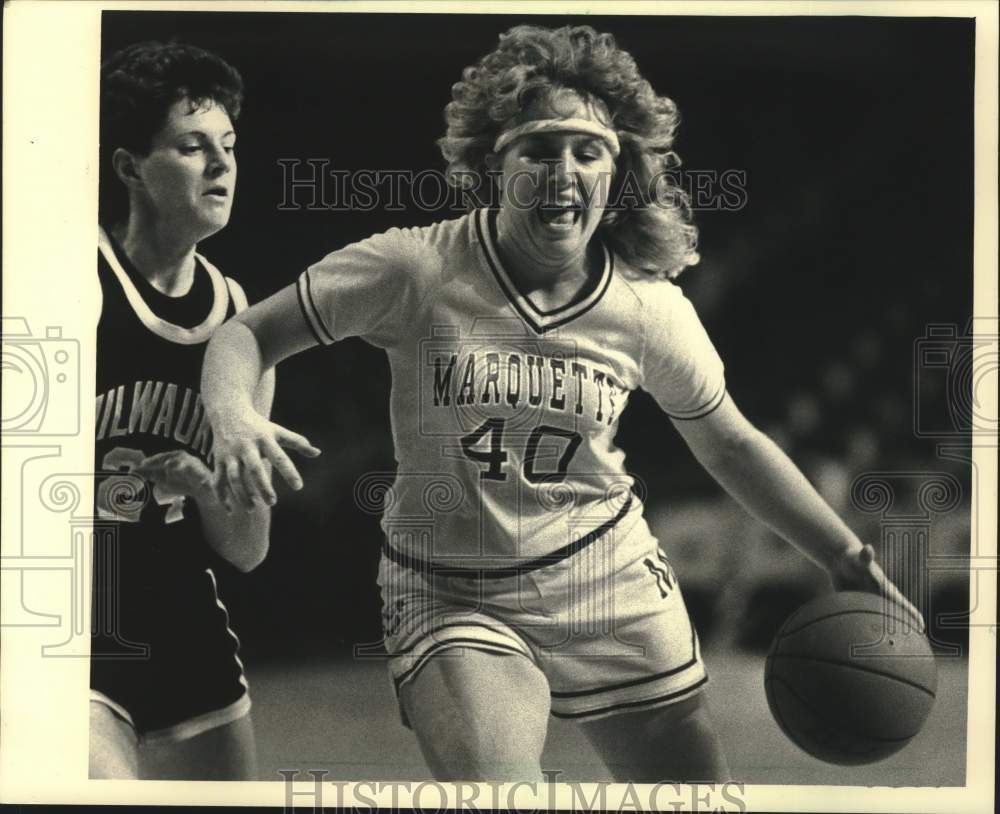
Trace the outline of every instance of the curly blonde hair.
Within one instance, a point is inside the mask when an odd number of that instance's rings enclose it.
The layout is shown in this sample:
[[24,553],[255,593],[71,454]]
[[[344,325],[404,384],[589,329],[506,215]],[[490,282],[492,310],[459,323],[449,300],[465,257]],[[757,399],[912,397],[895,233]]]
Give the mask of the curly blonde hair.
[[541,96],[564,87],[601,100],[607,109],[621,145],[608,200],[620,202],[608,210],[599,231],[612,248],[632,266],[654,276],[672,278],[697,261],[697,229],[690,223],[691,215],[687,194],[664,174],[678,163],[671,147],[680,116],[673,100],[657,94],[639,72],[633,56],[619,47],[611,34],[599,33],[589,26],[568,26],[556,29],[522,25],[501,34],[497,49],[463,70],[462,79],[452,87],[452,101],[444,108],[448,132],[437,142],[447,163],[448,180],[459,186],[468,174],[485,175],[487,158],[503,125]]

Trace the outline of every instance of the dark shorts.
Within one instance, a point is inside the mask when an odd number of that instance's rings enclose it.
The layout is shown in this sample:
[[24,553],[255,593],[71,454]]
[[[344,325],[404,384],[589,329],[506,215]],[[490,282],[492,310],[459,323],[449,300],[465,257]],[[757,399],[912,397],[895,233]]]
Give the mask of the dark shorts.
[[126,583],[120,591],[111,590],[98,578],[103,569],[95,562],[94,614],[91,648],[91,700],[103,704],[131,725],[142,742],[183,740],[246,715],[251,705],[242,663],[238,657],[239,641],[230,627],[227,610],[218,598],[214,574],[210,569],[180,574],[161,575],[162,579]]

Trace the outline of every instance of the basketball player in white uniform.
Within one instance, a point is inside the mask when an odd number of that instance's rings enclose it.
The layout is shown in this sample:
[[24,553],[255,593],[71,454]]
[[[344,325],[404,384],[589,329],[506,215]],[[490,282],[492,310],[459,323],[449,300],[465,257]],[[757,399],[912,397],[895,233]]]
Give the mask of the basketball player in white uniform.
[[[242,779],[255,776],[255,756],[247,685],[226,610],[216,593],[214,567],[254,568],[267,554],[270,510],[265,504],[228,513],[211,490],[211,427],[199,394],[200,369],[207,341],[223,321],[247,306],[241,288],[195,251],[197,243],[227,225],[235,189],[234,126],[243,90],[239,75],[219,57],[188,45],[142,43],[115,54],[102,66],[102,199],[98,267],[103,299],[98,331],[94,582],[91,650],[90,777],[96,778]],[[274,378],[264,376],[254,402],[264,415],[269,411]]]
[[432,773],[439,779],[538,779],[548,714],[578,720],[619,780],[724,780],[728,770],[705,705],[706,671],[674,574],[643,519],[642,500],[613,438],[631,392],[641,387],[653,395],[702,463],[737,499],[828,569],[838,586],[897,594],[863,546],[773,443],[747,423],[726,392],[723,365],[687,299],[668,278],[693,260],[693,234],[678,208],[649,199],[625,213],[608,208],[608,196],[629,170],[647,180],[671,140],[677,112],[641,79],[627,54],[589,28],[550,30],[520,26],[455,86],[443,148],[452,167],[499,172],[500,205],[425,228],[393,230],[334,252],[303,272],[295,284],[242,314],[215,335],[206,355],[202,394],[216,430],[218,487],[225,496],[274,500],[262,467],[269,460],[294,487],[302,480],[281,447],[315,455],[307,439],[252,414],[249,397],[264,371],[301,349],[358,335],[387,351],[392,371],[391,416],[399,471],[392,485],[359,482],[361,505],[383,504],[384,547],[380,574],[390,671],[405,723],[413,728]]

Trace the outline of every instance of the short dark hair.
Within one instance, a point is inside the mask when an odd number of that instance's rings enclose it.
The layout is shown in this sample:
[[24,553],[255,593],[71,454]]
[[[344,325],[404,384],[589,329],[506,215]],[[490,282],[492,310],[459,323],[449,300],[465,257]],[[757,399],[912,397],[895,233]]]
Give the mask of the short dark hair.
[[188,98],[196,108],[209,102],[222,106],[232,120],[237,120],[243,100],[243,81],[238,71],[217,55],[195,46],[179,43],[141,42],[117,51],[102,64],[100,103],[100,196],[99,221],[109,227],[128,216],[128,198],[125,188],[115,176],[110,160],[114,150],[120,147],[140,155],[149,154],[155,134],[163,127],[170,107],[178,100]]

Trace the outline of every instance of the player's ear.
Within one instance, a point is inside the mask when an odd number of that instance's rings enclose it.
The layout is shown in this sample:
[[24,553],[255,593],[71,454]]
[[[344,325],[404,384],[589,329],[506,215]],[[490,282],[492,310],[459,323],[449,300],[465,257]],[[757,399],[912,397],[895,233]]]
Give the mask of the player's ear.
[[128,189],[136,188],[142,185],[142,181],[138,171],[137,163],[134,156],[127,150],[123,148],[117,148],[113,153],[111,157],[112,166],[116,175]]

